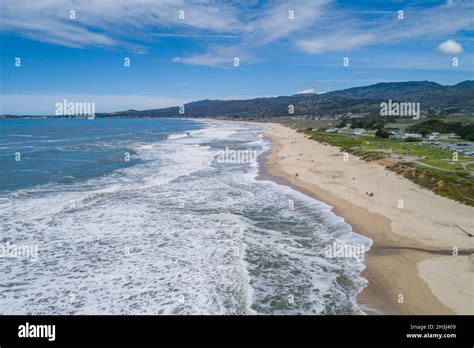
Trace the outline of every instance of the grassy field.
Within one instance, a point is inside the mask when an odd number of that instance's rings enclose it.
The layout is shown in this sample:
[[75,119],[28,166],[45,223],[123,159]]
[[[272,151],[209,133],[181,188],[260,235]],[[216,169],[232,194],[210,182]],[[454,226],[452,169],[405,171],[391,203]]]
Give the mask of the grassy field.
[[392,170],[402,175],[423,187],[427,188],[440,195],[474,207],[474,158],[458,155],[458,161],[453,160],[453,151],[442,149],[424,142],[406,142],[402,140],[363,136],[354,137],[346,134],[311,131],[299,128],[300,131],[306,133],[311,139],[338,147],[342,150],[355,155],[365,160],[370,161],[378,160]]

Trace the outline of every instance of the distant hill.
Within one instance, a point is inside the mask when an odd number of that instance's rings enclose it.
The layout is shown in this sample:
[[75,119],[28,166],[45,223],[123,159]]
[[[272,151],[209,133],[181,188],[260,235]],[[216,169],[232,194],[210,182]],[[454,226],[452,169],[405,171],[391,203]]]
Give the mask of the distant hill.
[[444,86],[437,83],[426,81],[411,81],[409,82],[403,82],[381,83],[362,87],[358,87],[337,91],[327,93],[326,95],[337,98],[356,99],[393,99],[404,98],[408,95],[423,93],[431,93],[445,90]]
[[[375,116],[380,115],[380,103],[390,100],[401,102],[420,102],[421,115],[464,116],[474,116],[474,80],[466,80],[455,85],[449,86],[427,81],[390,82],[352,88],[320,94],[297,94],[290,96],[285,96],[239,100],[203,100],[184,104],[184,114],[180,114],[179,106],[138,111],[133,109],[108,113],[98,113],[95,117],[184,117],[207,118],[234,118],[238,119],[283,117],[294,116],[325,117],[348,116],[346,115]],[[14,118],[26,116],[0,115],[0,118]],[[293,114],[289,113],[289,107],[293,106]]]
[[[352,88],[320,94],[299,94],[287,96],[241,100],[203,100],[184,104],[184,114],[180,114],[178,106],[160,109],[145,110],[141,111],[132,110],[96,115],[100,117],[122,116],[133,117],[196,117],[257,118],[292,116],[312,116],[316,117],[354,114],[367,115],[378,115],[380,111],[380,102],[389,100],[403,102],[419,102],[423,115],[474,115],[474,81],[468,80],[452,86],[445,86],[431,81],[416,81],[381,83],[368,86]],[[290,105],[294,105],[294,114],[290,115],[288,111]]]
[[459,88],[463,88],[470,89],[474,88],[474,80],[468,80],[461,82],[455,85],[454,86],[454,87]]

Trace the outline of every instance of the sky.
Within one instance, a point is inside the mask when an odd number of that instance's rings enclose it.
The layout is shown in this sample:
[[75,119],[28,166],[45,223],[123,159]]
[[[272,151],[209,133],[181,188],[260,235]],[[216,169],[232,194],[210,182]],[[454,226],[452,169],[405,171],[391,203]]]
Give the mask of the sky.
[[[97,112],[108,112],[132,109],[140,110],[172,106],[203,99],[243,99],[304,93],[319,93],[382,82],[425,80],[451,85],[474,77],[474,1],[448,0],[439,1],[367,0],[338,1],[328,0],[247,1],[242,0],[1,0],[0,8],[0,114],[54,115],[56,103],[66,100],[73,102],[95,102]],[[454,57],[459,63],[453,67]]]

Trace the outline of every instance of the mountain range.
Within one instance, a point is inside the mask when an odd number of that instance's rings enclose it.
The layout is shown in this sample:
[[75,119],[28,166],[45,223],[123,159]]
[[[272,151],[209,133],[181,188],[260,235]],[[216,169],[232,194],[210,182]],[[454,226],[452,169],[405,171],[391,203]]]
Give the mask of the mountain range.
[[[273,97],[258,98],[242,100],[202,100],[188,103],[183,106],[144,110],[130,110],[107,113],[96,113],[96,117],[180,117],[213,118],[258,119],[281,117],[293,117],[326,118],[356,115],[363,116],[380,116],[381,103],[389,100],[400,102],[411,102],[420,103],[421,116],[474,116],[474,80],[467,80],[454,85],[443,85],[428,81],[415,81],[379,83],[367,86],[357,87],[320,94],[312,93]],[[22,116],[4,115],[0,118],[20,117]]]
[[297,94],[289,96],[258,98],[243,100],[203,100],[184,104],[184,108],[179,106],[139,111],[131,110],[110,113],[98,114],[95,117],[182,117],[223,118],[263,118],[293,116],[330,117],[350,115],[380,115],[380,103],[389,100],[401,102],[419,102],[422,115],[474,115],[474,80],[467,80],[451,86],[427,81],[391,82],[352,88],[320,94]]

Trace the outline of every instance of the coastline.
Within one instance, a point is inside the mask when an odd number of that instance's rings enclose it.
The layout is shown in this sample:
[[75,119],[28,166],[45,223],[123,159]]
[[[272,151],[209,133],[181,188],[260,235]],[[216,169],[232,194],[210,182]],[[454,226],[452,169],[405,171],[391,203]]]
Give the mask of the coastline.
[[[474,240],[456,231],[456,223],[470,231],[474,230],[474,208],[437,196],[375,163],[367,163],[351,155],[348,162],[342,162],[342,154],[337,148],[314,141],[288,127],[277,124],[248,122],[266,129],[262,134],[273,141],[272,149],[260,171],[259,179],[271,180],[289,186],[332,206],[334,213],[342,217],[351,225],[354,232],[370,238],[374,242],[365,256],[366,268],[362,274],[368,281],[368,285],[356,298],[362,310],[368,314],[474,314],[474,274],[469,267],[468,255],[474,251]],[[409,208],[397,209],[397,202],[400,197]],[[375,197],[365,195],[367,185],[371,187]],[[457,256],[452,256],[455,246],[459,250]]]

